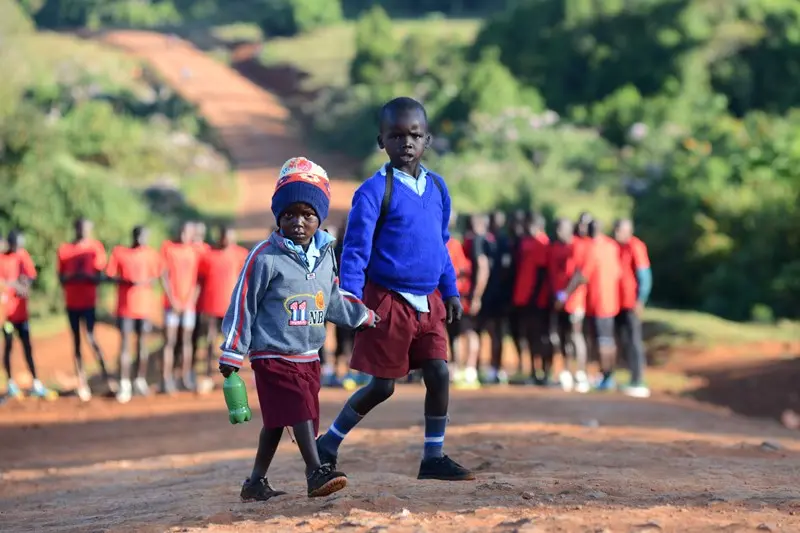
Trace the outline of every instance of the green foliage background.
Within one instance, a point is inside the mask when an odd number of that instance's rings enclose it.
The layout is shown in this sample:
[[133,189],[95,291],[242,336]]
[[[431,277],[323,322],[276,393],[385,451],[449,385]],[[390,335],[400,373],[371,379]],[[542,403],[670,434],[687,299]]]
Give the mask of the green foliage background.
[[[607,224],[617,216],[633,216],[639,234],[648,242],[654,266],[654,299],[661,304],[705,310],[736,319],[800,317],[800,175],[800,142],[796,133],[800,124],[800,4],[795,0],[397,0],[343,0],[339,3],[292,0],[202,1],[110,2],[103,0],[28,0],[21,2],[41,27],[123,25],[164,27],[212,20],[216,23],[256,21],[267,37],[305,33],[347,17],[356,17],[355,54],[349,66],[349,85],[325,87],[299,109],[312,139],[321,146],[362,159],[364,176],[371,174],[384,157],[375,150],[376,113],[383,101],[404,93],[425,102],[436,137],[428,162],[447,177],[459,210],[528,208],[570,217],[587,208]],[[391,17],[437,13],[447,16],[487,15],[475,42],[463,43],[427,30],[396,38]],[[81,126],[68,151],[83,165],[96,165],[98,139]],[[30,23],[17,13],[0,19],[16,32],[30,31]],[[107,114],[101,107],[78,107],[75,122]],[[103,149],[104,156],[124,167],[125,154]],[[41,92],[22,100],[46,101]]]

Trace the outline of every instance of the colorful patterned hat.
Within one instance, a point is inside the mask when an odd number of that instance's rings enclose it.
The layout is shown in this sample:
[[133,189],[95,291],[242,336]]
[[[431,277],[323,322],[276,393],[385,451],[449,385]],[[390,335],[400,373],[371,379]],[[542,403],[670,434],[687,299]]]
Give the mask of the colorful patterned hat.
[[330,200],[330,183],[326,171],[318,165],[304,157],[295,157],[287,161],[281,169],[272,200],[272,210],[276,220],[279,221],[281,215],[291,204],[301,202],[311,205],[316,212],[321,223],[328,215]]

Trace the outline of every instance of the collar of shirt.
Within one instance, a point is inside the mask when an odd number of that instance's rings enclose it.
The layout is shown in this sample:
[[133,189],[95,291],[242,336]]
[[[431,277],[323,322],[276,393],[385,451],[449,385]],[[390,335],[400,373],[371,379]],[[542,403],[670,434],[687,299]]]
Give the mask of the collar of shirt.
[[[424,194],[426,188],[428,171],[424,166],[420,165],[420,169],[419,176],[416,178],[405,172],[394,168],[393,173],[394,177],[398,179],[403,184],[421,196]],[[381,167],[380,174],[384,176],[386,175],[386,167],[385,165]]]
[[284,238],[281,232],[286,248],[295,252],[302,258],[309,268],[313,270],[317,260],[321,255],[317,241],[322,239],[318,239],[317,235],[318,235],[322,232],[318,231],[310,242],[307,250],[304,250],[302,246],[296,244],[288,238]]

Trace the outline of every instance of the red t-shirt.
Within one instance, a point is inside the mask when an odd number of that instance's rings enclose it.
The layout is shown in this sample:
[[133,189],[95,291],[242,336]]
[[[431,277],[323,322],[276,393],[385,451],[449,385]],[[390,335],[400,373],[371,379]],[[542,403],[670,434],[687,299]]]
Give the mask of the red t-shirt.
[[[194,297],[197,284],[197,275],[199,263],[197,249],[194,245],[168,241],[162,243],[161,252],[163,267],[166,271],[169,281],[170,289],[176,305],[183,310],[194,310],[195,304]],[[164,308],[170,308],[170,302],[165,292],[164,299]]]
[[620,307],[619,292],[621,273],[618,244],[613,239],[605,235],[601,235],[595,239],[590,248],[590,253],[594,262],[594,267],[588,276],[587,289],[587,300],[586,311],[587,315],[602,318],[614,317],[619,313]]
[[220,318],[224,316],[228,308],[234,288],[249,252],[246,248],[236,245],[232,245],[222,249],[210,249],[204,254],[199,266],[198,274],[204,286],[198,301],[198,312]]
[[536,236],[525,236],[519,244],[517,266],[513,296],[513,305],[519,307],[533,303],[537,308],[544,309],[548,307],[550,296],[547,283],[541,287],[537,301],[531,302],[533,292],[538,281],[538,273],[539,269],[548,265],[549,237],[543,232],[539,232]]
[[458,292],[462,297],[468,295],[471,289],[471,284],[472,264],[465,253],[462,243],[456,239],[450,238],[447,244],[447,249],[456,274]]
[[636,237],[632,237],[627,243],[619,245],[619,259],[621,267],[621,277],[619,287],[619,291],[620,305],[622,309],[633,309],[636,307],[638,291],[638,284],[636,276],[637,269],[650,268],[650,262],[647,249],[645,243]]
[[[565,290],[576,270],[580,269],[585,277],[591,268],[590,254],[586,254],[587,248],[586,243],[575,239],[569,245],[556,241],[551,243],[548,252],[548,275],[550,282],[550,288],[553,295],[561,291]],[[586,307],[586,285],[582,284],[572,293],[565,303],[564,310],[569,313],[585,311]]]
[[[96,276],[103,271],[107,263],[105,250],[103,245],[100,241],[93,239],[88,239],[77,243],[65,243],[58,248],[57,255],[58,259],[57,266],[58,274],[67,276],[81,273],[91,276]],[[97,284],[87,281],[72,281],[64,284],[64,289],[66,308],[70,310],[82,310],[91,309],[96,306]]]
[[[24,249],[19,249],[15,252],[7,252],[0,255],[0,280],[7,282],[15,282],[23,275],[33,281],[37,276],[36,268],[28,252]],[[5,305],[6,319],[11,322],[15,323],[19,323],[27,321],[29,317],[28,312],[27,297],[22,297],[11,287],[6,287],[2,290],[5,296]]]
[[162,271],[161,258],[155,250],[147,246],[143,246],[132,248],[121,246],[117,246],[113,249],[107,269],[108,276],[122,280],[118,287],[117,316],[124,318],[145,319],[150,317],[154,309],[155,299],[154,280],[159,279]]

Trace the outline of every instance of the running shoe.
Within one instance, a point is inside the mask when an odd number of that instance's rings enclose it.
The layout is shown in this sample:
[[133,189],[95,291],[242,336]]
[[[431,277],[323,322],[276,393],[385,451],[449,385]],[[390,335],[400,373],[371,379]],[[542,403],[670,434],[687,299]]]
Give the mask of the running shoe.
[[328,463],[322,465],[315,470],[307,477],[308,493],[308,497],[324,497],[339,491],[345,488],[347,484],[347,476],[342,472],[337,471]]
[[633,384],[633,383],[626,386],[621,387],[620,390],[624,395],[635,398],[649,398],[651,394],[650,389],[645,385],[640,383],[638,384]]
[[130,402],[132,397],[132,385],[130,379],[122,379],[119,383],[119,388],[116,395],[117,402],[124,404]]
[[470,480],[474,480],[475,476],[471,471],[454,461],[446,455],[443,456],[425,459],[421,461],[417,479],[424,480],[463,481]]
[[563,390],[569,392],[573,390],[575,383],[573,376],[568,370],[563,370],[559,375],[559,382]]
[[136,393],[141,396],[147,396],[150,394],[150,390],[149,385],[144,377],[137,377],[133,382],[133,387]]
[[286,492],[273,489],[266,478],[258,478],[254,480],[247,478],[243,484],[240,494],[241,500],[244,502],[261,501],[266,501],[274,497],[284,495],[287,493]]
[[595,388],[598,391],[604,392],[611,391],[616,389],[616,384],[614,378],[610,375],[605,375],[600,381]]
[[19,399],[23,398],[23,394],[20,388],[13,379],[9,379],[7,383],[7,397],[15,399]]
[[575,375],[575,379],[574,390],[579,393],[583,394],[587,393],[591,390],[591,386],[587,374],[583,371],[577,371]]

